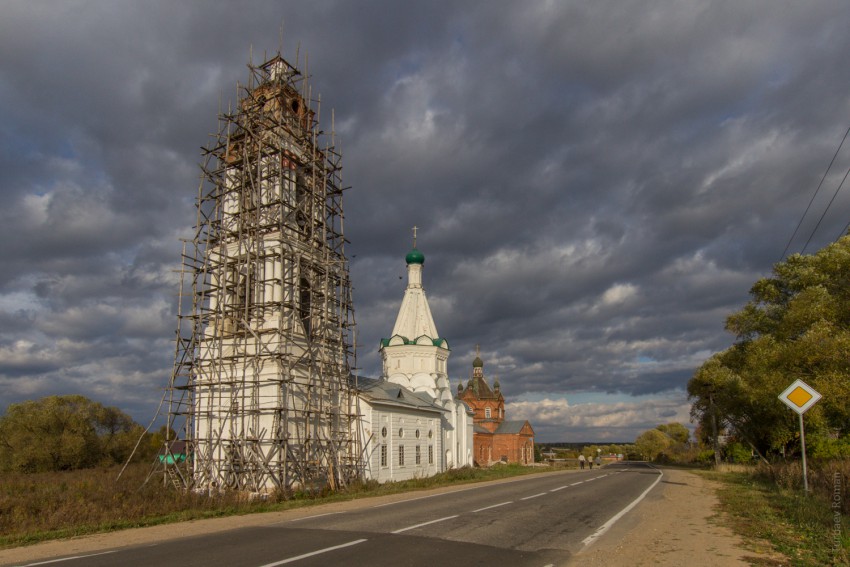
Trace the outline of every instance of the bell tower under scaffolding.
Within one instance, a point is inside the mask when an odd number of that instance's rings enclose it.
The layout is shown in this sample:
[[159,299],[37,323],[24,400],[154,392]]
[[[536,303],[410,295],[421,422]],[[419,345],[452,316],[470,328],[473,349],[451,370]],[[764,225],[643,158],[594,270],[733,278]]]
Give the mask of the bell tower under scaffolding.
[[278,54],[258,66],[251,64],[248,85],[238,85],[238,103],[219,115],[219,131],[204,151],[194,238],[184,243],[175,361],[167,394],[168,426],[186,444],[185,462],[170,454],[174,439],[166,442],[164,466],[170,483],[200,491],[231,489],[253,492],[294,489],[340,488],[361,475],[355,392],[349,378],[354,364],[354,316],[345,246],[341,157],[334,146],[333,117],[329,142],[319,129],[320,101],[313,99],[307,77]]

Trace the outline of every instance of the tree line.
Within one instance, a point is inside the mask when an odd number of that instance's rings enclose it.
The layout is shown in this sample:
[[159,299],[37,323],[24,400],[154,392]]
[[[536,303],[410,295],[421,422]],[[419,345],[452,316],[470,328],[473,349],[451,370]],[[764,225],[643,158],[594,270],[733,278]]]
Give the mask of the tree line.
[[850,287],[850,236],[846,236],[812,255],[794,255],[774,266],[770,277],[760,279],[751,287],[749,303],[726,319],[726,329],[736,337],[732,346],[708,359],[696,372],[688,384],[692,418],[698,423],[697,433],[703,442],[714,445],[722,437],[745,444],[758,458],[769,461],[800,454],[798,416],[777,398],[795,379],[801,379],[822,394],[823,398],[805,414],[807,450],[814,458],[850,457]]
[[0,472],[41,472],[69,470],[124,463],[130,456],[137,442],[141,439],[136,455],[138,459],[153,459],[162,445],[165,432],[148,433],[128,415],[115,407],[106,407],[81,395],[48,396],[39,400],[10,404],[0,420]]

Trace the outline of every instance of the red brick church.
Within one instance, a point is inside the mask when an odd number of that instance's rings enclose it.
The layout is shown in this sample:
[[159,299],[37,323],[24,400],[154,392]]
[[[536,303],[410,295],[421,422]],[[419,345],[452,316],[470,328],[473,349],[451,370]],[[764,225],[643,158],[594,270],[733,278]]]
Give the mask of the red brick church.
[[534,462],[534,432],[528,421],[509,421],[505,419],[505,401],[500,389],[500,384],[497,377],[491,389],[483,372],[484,364],[478,352],[473,362],[473,373],[464,389],[462,381],[458,388],[458,398],[467,404],[474,412],[473,423],[473,432],[474,462],[480,466],[488,466],[496,462],[529,464]]

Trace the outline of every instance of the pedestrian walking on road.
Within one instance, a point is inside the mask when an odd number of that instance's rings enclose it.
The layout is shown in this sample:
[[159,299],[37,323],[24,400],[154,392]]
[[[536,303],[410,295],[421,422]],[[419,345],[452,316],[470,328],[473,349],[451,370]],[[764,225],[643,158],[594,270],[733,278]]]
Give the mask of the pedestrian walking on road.
[[587,460],[588,466],[589,464],[589,469],[592,470],[593,468],[593,463],[594,465],[592,458],[588,458]]
[[597,466],[601,466],[601,460],[600,456],[597,456],[595,462],[595,463]]
[[580,467],[581,471],[582,470],[585,468],[585,464],[586,460],[584,454],[580,455],[578,459]]

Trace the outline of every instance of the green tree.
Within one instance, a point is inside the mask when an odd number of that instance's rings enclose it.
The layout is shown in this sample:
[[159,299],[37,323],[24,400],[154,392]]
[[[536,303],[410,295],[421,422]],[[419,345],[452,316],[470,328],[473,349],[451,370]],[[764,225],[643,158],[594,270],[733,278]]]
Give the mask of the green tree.
[[672,443],[679,444],[686,444],[690,437],[690,432],[686,426],[677,422],[673,422],[666,424],[658,425],[656,429],[667,435],[671,439]]
[[669,436],[657,429],[651,429],[642,433],[636,438],[635,443],[636,451],[646,459],[650,461],[655,460],[658,455],[670,446],[672,442]]
[[120,462],[128,457],[133,446],[143,431],[131,418],[116,408],[105,407],[80,395],[50,396],[36,401],[28,401],[10,405],[0,420],[0,469],[9,471],[32,472],[65,470],[91,467],[99,464]]
[[850,443],[844,441],[850,433],[850,264],[850,236],[844,238],[810,256],[795,255],[774,266],[773,275],[756,282],[751,289],[751,300],[739,311],[729,316],[726,327],[737,338],[730,348],[713,356],[697,370],[688,385],[692,417],[698,421],[701,433],[714,439],[724,430],[746,444],[763,459],[770,453],[792,453],[798,450],[796,415],[778,400],[778,395],[797,378],[802,379],[822,393],[824,398],[806,414],[806,429],[813,448],[823,448],[823,454],[845,455]]

